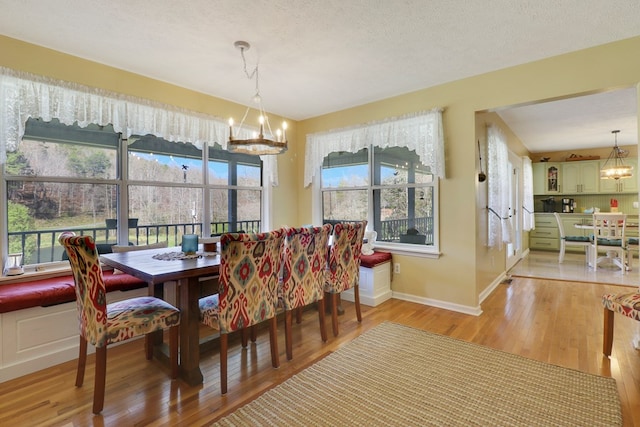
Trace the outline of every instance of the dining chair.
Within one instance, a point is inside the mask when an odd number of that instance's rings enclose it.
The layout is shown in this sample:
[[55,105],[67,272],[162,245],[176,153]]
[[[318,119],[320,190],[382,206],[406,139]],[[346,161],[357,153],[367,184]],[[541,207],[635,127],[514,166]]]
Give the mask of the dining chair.
[[640,263],[640,239],[637,237],[631,237],[627,239],[627,251],[628,265],[631,270],[634,258],[634,252],[638,258]]
[[108,304],[106,300],[106,291],[101,267],[95,242],[91,236],[77,236],[72,232],[63,232],[58,239],[68,255],[74,279],[78,314],[80,337],[80,346],[75,386],[79,387],[83,384],[87,354],[87,342],[96,347],[96,357],[93,413],[97,414],[102,411],[104,403],[106,376],[106,354],[108,345],[143,335],[145,336],[145,347],[147,360],[152,358],[152,341],[149,336],[152,332],[169,329],[171,378],[177,378],[178,370],[178,347],[180,311],[170,304],[158,298],[149,296],[132,298]]
[[[323,342],[327,341],[325,321],[324,286],[324,277],[328,259],[328,242],[332,228],[332,224],[326,224],[321,227],[313,227],[291,228],[287,230],[284,247],[281,290],[283,306],[285,313],[285,338],[287,359],[292,360],[292,321],[294,309],[298,315],[303,308],[313,303],[317,303],[320,327],[321,338]],[[300,323],[300,316],[297,316],[297,323]]]
[[616,294],[605,294],[602,298],[602,303],[604,307],[603,347],[603,355],[610,356],[612,351],[614,328],[614,313],[619,313],[627,317],[640,321],[640,289],[637,290],[630,292],[623,292]]
[[[602,261],[608,261],[619,267],[624,274],[628,268],[626,257],[627,253],[627,243],[625,239],[626,219],[627,215],[619,213],[595,213],[593,216],[593,233],[591,251],[591,267],[596,268]],[[599,253],[605,251],[607,255],[599,257]]]
[[325,273],[325,283],[324,290],[331,298],[332,325],[334,336],[338,336],[338,295],[342,292],[353,288],[356,313],[358,322],[362,321],[359,293],[359,271],[364,232],[367,224],[367,220],[356,223],[339,223],[334,226],[332,241],[329,252],[328,268]]
[[242,334],[242,347],[247,345],[246,337],[247,329],[269,320],[269,331],[272,365],[275,368],[279,367],[279,356],[277,344],[277,326],[276,317],[278,284],[281,267],[281,255],[285,234],[284,228],[264,233],[225,233],[221,237],[219,293],[201,298],[199,302],[201,322],[220,332],[220,381],[222,394],[227,394],[227,370],[228,334],[238,331]]
[[591,241],[588,236],[578,236],[566,235],[564,228],[564,226],[559,213],[555,212],[554,216],[556,220],[559,231],[560,237],[560,249],[558,261],[559,263],[563,263],[565,255],[565,251],[567,246],[574,246],[581,247],[585,248],[586,254],[586,259],[587,263],[590,262],[590,253]]

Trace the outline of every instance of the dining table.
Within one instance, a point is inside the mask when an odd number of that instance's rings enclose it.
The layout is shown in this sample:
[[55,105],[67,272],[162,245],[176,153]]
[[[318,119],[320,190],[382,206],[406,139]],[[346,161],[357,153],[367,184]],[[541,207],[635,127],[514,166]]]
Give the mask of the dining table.
[[174,281],[178,283],[178,292],[177,305],[181,312],[180,337],[179,377],[190,385],[198,385],[203,383],[203,376],[199,366],[200,356],[200,316],[198,303],[200,296],[200,279],[205,277],[218,276],[220,266],[220,256],[216,253],[207,253],[200,251],[193,255],[185,258],[180,247],[152,249],[115,253],[101,254],[100,259],[104,264],[147,282],[150,295],[159,296],[158,289],[164,282]]
[[[579,223],[575,223],[574,226],[576,229],[583,230],[593,230],[594,226],[592,220],[584,220]],[[639,223],[636,221],[631,221],[633,222],[626,221],[625,226],[626,229],[637,230],[639,229]],[[587,247],[587,266],[594,267],[592,264],[590,252],[591,248]],[[626,266],[626,271],[631,270],[631,264],[629,261]],[[607,257],[610,259],[613,259],[613,253],[607,253]],[[597,257],[597,253],[595,256]]]

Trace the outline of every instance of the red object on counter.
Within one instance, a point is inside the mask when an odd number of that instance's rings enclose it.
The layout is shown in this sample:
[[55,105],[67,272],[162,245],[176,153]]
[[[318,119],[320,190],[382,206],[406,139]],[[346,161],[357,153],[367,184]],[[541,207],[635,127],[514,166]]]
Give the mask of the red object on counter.
[[618,201],[615,199],[611,199],[610,202],[610,207],[618,207]]

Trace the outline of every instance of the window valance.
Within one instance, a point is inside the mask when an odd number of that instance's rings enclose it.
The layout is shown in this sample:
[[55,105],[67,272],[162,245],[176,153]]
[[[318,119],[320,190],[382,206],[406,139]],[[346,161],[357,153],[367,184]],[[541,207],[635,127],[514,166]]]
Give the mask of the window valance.
[[[15,151],[24,134],[25,123],[29,117],[40,118],[47,122],[56,117],[63,124],[71,125],[76,122],[82,127],[92,123],[100,125],[112,124],[115,131],[129,137],[133,134],[142,135],[151,134],[173,142],[189,142],[201,149],[204,142],[217,142],[226,150],[228,126],[224,119],[144,99],[124,95],[99,89],[0,67],[0,163],[5,164],[7,151]],[[276,156],[261,156],[269,176],[270,181],[274,186],[278,184]],[[249,138],[254,129],[245,129],[246,135],[238,136]]]
[[445,178],[444,149],[444,140],[441,108],[436,108],[429,111],[414,113],[403,116],[346,128],[338,129],[325,132],[307,135],[305,157],[305,166],[304,185],[308,186],[312,181],[314,176],[321,168],[324,158],[331,153],[340,151],[354,153],[371,145],[383,148],[394,147],[405,147],[416,152],[423,164],[430,167],[433,174],[441,178]]

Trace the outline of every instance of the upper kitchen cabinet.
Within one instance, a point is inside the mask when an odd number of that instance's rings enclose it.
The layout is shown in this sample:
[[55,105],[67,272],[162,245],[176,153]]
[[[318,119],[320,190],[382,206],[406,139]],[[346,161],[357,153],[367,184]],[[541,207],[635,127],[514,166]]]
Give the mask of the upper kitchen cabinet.
[[596,160],[590,161],[575,161],[562,163],[562,190],[564,194],[577,194],[582,193],[593,194],[598,193],[599,189],[600,173],[600,161]]
[[[611,179],[600,179],[600,193],[638,193],[638,158],[624,158],[624,165],[629,165],[633,167],[633,176],[629,178],[617,179],[619,180]],[[607,160],[601,160],[599,168],[603,168]]]
[[534,195],[540,195],[561,194],[560,180],[561,176],[561,163],[541,162],[532,164]]

